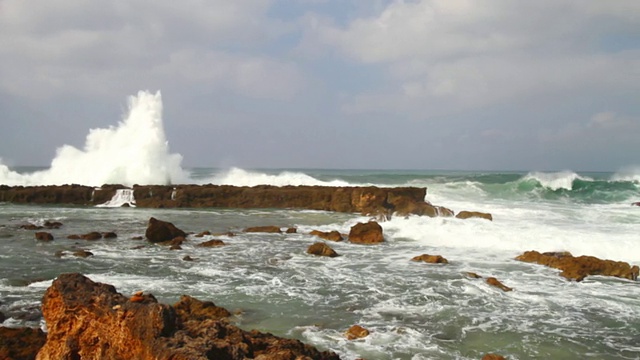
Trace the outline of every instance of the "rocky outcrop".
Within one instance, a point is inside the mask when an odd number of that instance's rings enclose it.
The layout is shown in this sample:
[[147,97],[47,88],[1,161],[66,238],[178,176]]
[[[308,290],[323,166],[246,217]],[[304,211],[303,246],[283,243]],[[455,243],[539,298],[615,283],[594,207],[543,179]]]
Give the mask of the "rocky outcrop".
[[490,213],[486,213],[474,211],[460,211],[455,217],[460,219],[477,218],[482,218],[491,221],[493,220],[492,216]]
[[317,242],[313,244],[307,249],[307,253],[314,255],[321,256],[331,257],[335,257],[339,256],[338,253],[329,246],[326,244],[322,242]]
[[310,232],[310,234],[311,235],[317,236],[323,239],[336,242],[340,242],[344,240],[340,232],[336,231],[324,232],[318,230],[314,230]]
[[177,237],[186,237],[187,235],[185,232],[176,227],[171,223],[155,219],[152,216],[149,220],[145,235],[148,240],[153,243],[157,243],[166,242],[171,240]]
[[497,279],[494,277],[490,277],[486,279],[486,283],[490,285],[500,289],[503,291],[508,292],[513,290],[513,289],[505,285]]
[[350,242],[360,244],[374,244],[384,242],[384,239],[382,227],[375,221],[371,221],[367,223],[358,223],[351,228],[348,237]]
[[[240,187],[224,185],[173,185],[169,186],[151,185],[137,186],[133,187],[136,207],[161,208],[178,208],[182,207],[199,208],[286,208],[358,213],[366,215],[379,215],[387,217],[394,213],[436,216],[442,211],[424,201],[426,188],[403,187],[395,188],[361,187],[291,186],[278,187],[265,185],[252,187]],[[0,185],[0,202],[50,204],[99,205],[111,200],[118,189],[125,188],[120,185],[104,185],[100,188],[77,185],[17,187]]]
[[625,262],[621,262],[610,260],[604,260],[591,256],[584,256],[574,257],[570,252],[552,252],[540,253],[536,251],[528,251],[516,257],[516,260],[544,265],[561,270],[560,275],[570,280],[581,281],[588,275],[598,275],[618,277],[633,280],[637,280],[638,276],[640,270],[638,266],[632,266]]
[[7,360],[30,360],[35,359],[37,353],[45,343],[46,339],[46,335],[41,329],[25,328],[14,328],[0,327],[0,359]]
[[206,241],[202,243],[196,245],[196,246],[201,247],[213,247],[224,246],[225,244],[222,240],[216,239],[211,239],[213,240]]
[[420,262],[420,261],[428,263],[443,264],[448,264],[448,260],[440,255],[435,255],[423,254],[410,259],[413,261]]
[[501,355],[493,353],[487,353],[489,354],[485,354],[482,358],[482,360],[506,360],[506,358]]
[[142,360],[161,359],[186,360],[211,359],[241,360],[248,359],[307,359],[332,360],[340,359],[337,354],[327,351],[322,352],[297,340],[282,338],[256,331],[245,331],[229,324],[226,318],[229,312],[210,302],[204,302],[186,296],[173,306],[158,303],[152,295],[140,293],[134,301],[117,292],[113,286],[94,282],[79,274],[62,274],[54,281],[43,297],[43,313],[48,329],[47,341],[38,354],[38,360],[79,359],[87,360],[110,359],[138,359]]

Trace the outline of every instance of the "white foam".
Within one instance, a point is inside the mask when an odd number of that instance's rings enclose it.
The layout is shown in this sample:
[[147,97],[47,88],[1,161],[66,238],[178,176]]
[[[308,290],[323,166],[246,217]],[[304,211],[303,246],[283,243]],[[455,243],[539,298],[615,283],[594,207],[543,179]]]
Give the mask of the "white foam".
[[129,97],[129,114],[115,127],[92,129],[87,136],[83,151],[70,145],[65,145],[57,149],[57,153],[51,164],[49,169],[28,174],[20,174],[10,170],[7,166],[0,164],[0,183],[10,185],[50,185],[79,184],[93,186],[105,184],[123,184],[129,186],[136,184],[158,184],[162,185],[183,182],[188,178],[180,165],[183,158],[178,154],[171,154],[165,135],[162,120],[162,104],[160,91],[154,94],[141,90],[137,96]]
[[278,174],[270,174],[240,169],[234,167],[203,181],[206,183],[211,183],[219,185],[252,186],[262,185],[285,186],[349,186],[347,182],[338,180],[330,181],[322,181],[303,173],[299,172],[284,171]]
[[591,180],[581,176],[571,171],[563,171],[561,172],[548,173],[540,172],[532,172],[528,174],[524,177],[524,180],[534,179],[540,183],[544,187],[548,188],[552,190],[564,189],[568,190],[572,190],[574,180],[578,179],[585,180]]

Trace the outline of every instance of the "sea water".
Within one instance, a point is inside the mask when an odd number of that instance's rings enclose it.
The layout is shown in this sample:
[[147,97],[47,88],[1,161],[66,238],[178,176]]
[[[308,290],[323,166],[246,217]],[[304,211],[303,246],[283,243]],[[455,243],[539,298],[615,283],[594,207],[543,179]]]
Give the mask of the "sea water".
[[[298,339],[323,349],[333,350],[346,359],[478,359],[488,352],[497,352],[511,359],[635,359],[640,357],[640,289],[636,281],[591,275],[581,282],[570,282],[559,276],[559,270],[513,260],[525,250],[560,251],[640,264],[640,208],[630,204],[640,200],[640,172],[631,168],[617,173],[545,172],[476,172],[423,170],[219,169],[208,168],[182,169],[178,154],[171,154],[163,134],[160,94],[141,93],[130,101],[131,110],[119,125],[104,131],[91,131],[84,150],[60,151],[47,169],[11,169],[0,165],[0,182],[8,185],[82,183],[95,186],[105,183],[181,183],[245,185],[412,186],[428,188],[426,200],[456,211],[472,210],[492,213],[493,220],[394,216],[382,224],[386,242],[373,246],[328,242],[341,256],[332,259],[305,254],[307,247],[319,239],[308,234],[312,230],[349,232],[350,226],[370,219],[362,215],[304,210],[244,209],[152,209],[125,207],[34,206],[0,203],[0,311],[9,317],[2,325],[45,327],[39,308],[43,293],[59,273],[80,272],[96,281],[112,284],[125,296],[140,290],[151,293],[164,303],[175,302],[185,293],[238,312],[232,319],[238,326]],[[73,166],[75,157],[102,159],[104,148],[127,137],[131,126],[157,133],[157,138],[136,149],[135,166],[119,158],[103,161],[102,177],[83,178]],[[142,235],[151,216],[171,222],[187,232],[235,233],[197,238],[191,235],[178,251],[131,238]],[[64,226],[50,231],[56,239],[51,242],[36,242],[32,231],[18,228],[25,223],[42,224],[47,220],[61,221]],[[65,237],[92,231],[115,231],[119,238],[94,241],[69,240]],[[298,228],[295,234],[243,233],[242,228],[263,225]],[[468,271],[497,279],[515,290],[507,293],[465,275]],[[356,323],[372,331],[368,338],[346,341],[344,330]],[[445,256],[450,264],[413,263],[410,258],[425,253]],[[227,245],[215,248],[199,248],[198,243],[215,238]],[[80,259],[69,254],[82,248],[95,255]],[[134,168],[140,166],[146,169],[138,179]],[[135,202],[123,191],[120,201]],[[195,261],[183,261],[188,254]]]

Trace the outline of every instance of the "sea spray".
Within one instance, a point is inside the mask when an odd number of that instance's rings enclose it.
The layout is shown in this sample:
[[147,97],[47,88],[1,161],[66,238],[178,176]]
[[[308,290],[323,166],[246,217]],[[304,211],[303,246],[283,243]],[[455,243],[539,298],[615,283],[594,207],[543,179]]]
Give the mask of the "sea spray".
[[0,164],[0,184],[13,185],[48,185],[79,184],[93,186],[99,186],[103,184],[121,184],[129,186],[136,184],[154,184],[165,185],[173,183],[187,182],[188,176],[181,167],[182,155],[170,153],[163,126],[162,115],[162,103],[160,91],[154,94],[141,90],[137,95],[129,98],[129,112],[116,127],[92,129],[87,136],[83,151],[67,144],[58,149],[49,169],[28,174],[20,174],[10,170],[7,166]]

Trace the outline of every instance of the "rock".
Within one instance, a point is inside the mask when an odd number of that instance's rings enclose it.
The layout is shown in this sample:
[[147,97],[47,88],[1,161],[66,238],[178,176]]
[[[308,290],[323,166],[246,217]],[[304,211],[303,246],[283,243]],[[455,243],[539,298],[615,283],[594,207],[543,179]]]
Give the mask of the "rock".
[[470,272],[464,272],[466,273],[462,273],[466,276],[473,279],[478,279],[483,277],[477,274],[478,273]]
[[6,316],[1,312],[0,313],[0,324],[4,322],[6,320]]
[[211,232],[209,231],[205,231],[201,232],[193,236],[200,238],[205,236],[206,235],[211,235]]
[[108,239],[117,238],[117,234],[114,232],[103,232],[102,235],[103,238]]
[[486,213],[473,211],[460,211],[455,217],[460,219],[477,218],[481,218],[486,219],[492,221],[492,216],[490,213]]
[[186,240],[185,237],[181,236],[179,236],[167,241],[166,241],[158,243],[156,244],[168,246],[174,247],[172,246],[179,246],[183,244]]
[[367,223],[359,223],[350,228],[350,232],[348,237],[350,242],[360,244],[374,244],[384,242],[382,228],[376,221],[371,221]]
[[440,255],[435,255],[423,254],[410,259],[413,261],[422,261],[428,263],[436,263],[448,264],[448,260]]
[[506,360],[506,358],[498,354],[490,353],[486,354],[482,357],[482,360]]
[[143,237],[141,236],[135,236],[130,238],[132,239],[130,240],[143,240]]
[[369,330],[366,329],[359,325],[353,325],[346,331],[345,335],[348,340],[353,340],[366,337],[370,334]]
[[45,232],[36,232],[35,235],[35,239],[41,241],[53,241],[54,239],[53,235],[51,233]]
[[251,233],[280,233],[282,232],[280,228],[281,227],[273,226],[259,226],[255,227],[251,227],[244,229],[244,232]]
[[169,241],[177,237],[186,237],[187,235],[184,231],[180,230],[171,223],[155,219],[152,216],[149,220],[145,235],[148,240],[153,243],[157,243]]
[[323,232],[318,230],[314,230],[310,232],[310,235],[314,235],[319,237],[323,239],[338,242],[343,241],[343,238],[341,234],[337,231]]
[[226,244],[221,240],[217,239],[213,239],[208,241],[195,245],[197,246],[200,247],[212,247],[223,246]]
[[84,258],[86,258],[94,255],[94,254],[88,251],[84,250],[78,250],[73,253],[73,256]]
[[64,225],[60,222],[56,221],[51,221],[47,220],[44,224],[44,227],[48,229],[58,229]]
[[77,240],[81,239],[80,235],[74,234],[67,236],[67,239]]
[[640,269],[638,266],[632,266],[625,262],[621,262],[610,260],[604,260],[591,256],[584,256],[574,257],[570,252],[552,252],[540,253],[536,251],[528,251],[516,257],[516,260],[544,265],[561,270],[560,275],[570,280],[581,281],[588,275],[598,275],[618,277],[633,280],[637,280]]
[[289,234],[297,233],[297,228],[291,227],[292,228],[287,228],[286,233]]
[[634,206],[640,206],[640,202],[635,202],[630,205]]
[[38,352],[46,342],[46,335],[40,328],[14,328],[0,327],[0,359],[7,360],[31,360],[35,359]]
[[171,245],[169,249],[170,250],[182,250],[182,247],[179,245]]
[[95,232],[91,232],[81,235],[80,234],[80,239],[93,241],[94,240],[98,240],[102,238],[102,234],[94,231]]
[[310,254],[320,256],[335,257],[339,256],[333,249],[326,244],[322,242],[317,242],[313,244],[307,249],[307,253]]
[[194,261],[194,259],[188,255],[186,256],[184,256],[182,260],[185,261]]
[[19,228],[27,230],[40,230],[44,228],[43,226],[39,226],[34,224],[23,224],[25,225],[21,225]]
[[490,277],[486,279],[486,283],[490,285],[498,288],[506,292],[514,290],[512,288],[508,287],[503,284],[498,280],[494,277]]
[[148,294],[142,294],[143,300],[134,302],[116,291],[113,286],[94,282],[79,274],[62,274],[54,281],[43,297],[42,306],[48,332],[47,341],[38,354],[39,360],[69,359],[131,359],[148,360],[155,359],[194,360],[217,359],[233,360],[256,359],[300,359],[339,360],[338,354],[327,351],[322,352],[313,347],[296,340],[282,338],[256,331],[245,331],[229,323],[222,315],[229,314],[208,301],[204,302],[185,296],[173,306],[158,303]]

